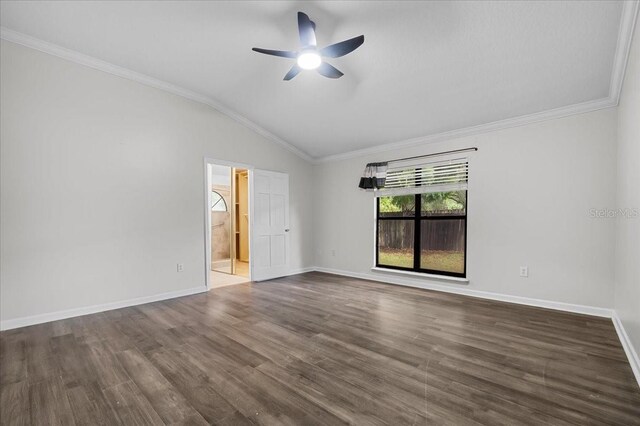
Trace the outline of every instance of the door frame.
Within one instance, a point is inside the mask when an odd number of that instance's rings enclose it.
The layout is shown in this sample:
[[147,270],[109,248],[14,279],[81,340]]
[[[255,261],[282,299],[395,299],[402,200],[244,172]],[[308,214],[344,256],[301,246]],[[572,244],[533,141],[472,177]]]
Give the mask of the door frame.
[[205,243],[204,247],[205,253],[205,284],[207,291],[211,289],[210,277],[211,263],[211,220],[210,203],[211,189],[209,169],[209,165],[219,165],[233,168],[246,169],[249,175],[248,184],[249,237],[249,281],[252,281],[253,257],[252,239],[253,221],[253,176],[254,166],[241,163],[204,157],[203,166],[204,174],[204,209]]

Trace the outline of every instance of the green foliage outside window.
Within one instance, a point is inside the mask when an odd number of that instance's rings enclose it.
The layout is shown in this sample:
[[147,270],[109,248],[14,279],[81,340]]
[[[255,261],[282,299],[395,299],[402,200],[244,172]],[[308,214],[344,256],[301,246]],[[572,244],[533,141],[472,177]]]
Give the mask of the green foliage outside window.
[[[448,192],[438,192],[422,194],[421,201],[422,199],[421,211],[426,212],[452,210],[466,210],[466,191],[452,191]],[[402,215],[402,213],[411,213],[415,211],[415,195],[401,195],[399,196],[388,196],[380,197],[380,212],[382,215],[389,214],[395,214]]]

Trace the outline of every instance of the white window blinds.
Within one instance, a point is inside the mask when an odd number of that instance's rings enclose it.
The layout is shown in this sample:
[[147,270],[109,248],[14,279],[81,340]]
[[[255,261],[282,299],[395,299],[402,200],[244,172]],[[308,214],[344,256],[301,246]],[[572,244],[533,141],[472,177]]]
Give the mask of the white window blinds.
[[387,171],[385,186],[378,191],[386,195],[409,194],[432,192],[443,192],[467,189],[468,175],[468,162],[467,158],[459,158],[457,159],[415,164],[407,164],[395,166],[391,164]]

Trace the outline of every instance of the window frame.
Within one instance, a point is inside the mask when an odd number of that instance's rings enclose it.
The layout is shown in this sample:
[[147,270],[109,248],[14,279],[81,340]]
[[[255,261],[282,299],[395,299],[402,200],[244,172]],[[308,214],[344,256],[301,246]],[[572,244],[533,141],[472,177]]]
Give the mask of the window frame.
[[[226,201],[220,192],[217,191],[212,189],[211,192],[210,197],[212,197],[214,193],[216,195],[220,198],[219,199],[216,203],[211,205],[211,212],[229,212],[228,206]],[[218,205],[221,201],[222,201],[224,208],[224,210],[214,210],[214,207]]]
[[[415,200],[414,216],[396,216],[380,217],[380,197],[393,196],[383,194],[376,195],[375,234],[375,267],[378,268],[413,272],[434,275],[438,275],[450,277],[466,278],[467,268],[467,237],[468,229],[467,225],[468,207],[468,189],[465,189],[465,215],[435,216],[426,216],[422,214],[422,202],[421,198],[423,194],[430,193],[427,191],[414,194]],[[421,228],[423,220],[453,220],[464,220],[464,267],[462,273],[421,268]],[[414,234],[413,267],[409,268],[398,266],[379,264],[379,227],[378,225],[380,220],[405,220],[414,222]]]

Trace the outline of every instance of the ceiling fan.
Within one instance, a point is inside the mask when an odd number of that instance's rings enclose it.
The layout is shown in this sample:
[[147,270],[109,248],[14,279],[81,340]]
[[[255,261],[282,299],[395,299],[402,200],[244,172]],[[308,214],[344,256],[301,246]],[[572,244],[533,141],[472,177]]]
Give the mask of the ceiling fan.
[[285,76],[284,81],[291,80],[303,70],[309,70],[316,69],[319,74],[329,78],[339,78],[344,74],[321,58],[323,57],[336,58],[343,56],[353,51],[363,44],[364,40],[364,34],[356,37],[318,49],[316,42],[315,30],[316,26],[315,22],[311,21],[308,15],[302,12],[298,12],[298,25],[301,48],[299,51],[291,51],[273,50],[254,47],[252,50],[264,54],[288,58],[296,59],[297,61]]

